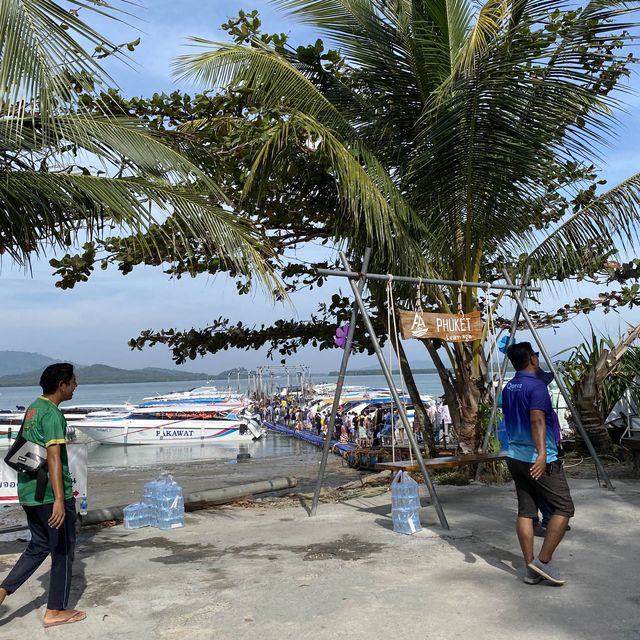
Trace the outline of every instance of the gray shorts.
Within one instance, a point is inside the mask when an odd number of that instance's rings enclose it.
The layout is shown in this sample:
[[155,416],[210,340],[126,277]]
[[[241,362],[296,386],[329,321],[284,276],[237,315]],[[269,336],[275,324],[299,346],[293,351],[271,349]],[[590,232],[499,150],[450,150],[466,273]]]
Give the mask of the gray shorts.
[[518,502],[518,517],[533,518],[537,517],[540,506],[544,503],[550,507],[555,515],[560,515],[573,518],[575,511],[565,474],[562,468],[562,460],[547,464],[546,472],[537,480],[533,479],[530,474],[532,463],[506,458],[507,465],[515,483]]

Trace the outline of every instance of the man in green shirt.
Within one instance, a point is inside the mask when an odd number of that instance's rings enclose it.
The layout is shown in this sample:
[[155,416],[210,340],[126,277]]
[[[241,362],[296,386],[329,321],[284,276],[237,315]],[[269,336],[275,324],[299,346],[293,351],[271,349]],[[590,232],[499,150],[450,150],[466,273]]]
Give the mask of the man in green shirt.
[[35,497],[37,480],[32,474],[18,473],[18,494],[20,503],[26,514],[32,540],[0,587],[0,605],[6,596],[16,591],[36,570],[50,554],[52,559],[47,607],[44,617],[44,626],[48,627],[80,621],[87,617],[85,612],[67,609],[75,544],[76,511],[65,443],[66,421],[58,406],[62,402],[71,399],[77,386],[72,364],[60,363],[46,367],[39,381],[44,393],[30,405],[25,414],[23,426],[23,437],[47,449],[48,480],[43,500],[39,501]]

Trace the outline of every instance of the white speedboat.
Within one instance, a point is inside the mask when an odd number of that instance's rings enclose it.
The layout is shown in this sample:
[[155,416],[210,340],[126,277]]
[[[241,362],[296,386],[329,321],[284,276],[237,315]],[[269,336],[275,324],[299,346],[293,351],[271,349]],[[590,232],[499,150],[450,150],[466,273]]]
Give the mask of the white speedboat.
[[[66,437],[69,442],[76,440],[74,427],[76,422],[85,418],[89,413],[99,411],[118,411],[126,409],[126,405],[92,404],[84,405],[73,405],[66,407],[59,407],[67,420],[67,432]],[[24,410],[0,410],[0,449],[4,448],[8,448],[16,437],[21,427],[25,412]]]
[[24,416],[24,412],[6,411],[0,411],[0,448],[8,448],[18,434]]
[[216,387],[207,385],[183,391],[173,392],[161,395],[145,397],[139,406],[143,407],[162,406],[172,404],[214,404],[237,403],[241,404],[246,400],[243,395],[217,389]]
[[113,412],[98,412],[90,414],[83,420],[73,423],[76,429],[103,444],[166,444],[244,442],[260,439],[266,432],[262,426],[259,416],[248,412],[241,404],[219,403],[217,404],[178,404],[159,406],[139,406],[125,411]]

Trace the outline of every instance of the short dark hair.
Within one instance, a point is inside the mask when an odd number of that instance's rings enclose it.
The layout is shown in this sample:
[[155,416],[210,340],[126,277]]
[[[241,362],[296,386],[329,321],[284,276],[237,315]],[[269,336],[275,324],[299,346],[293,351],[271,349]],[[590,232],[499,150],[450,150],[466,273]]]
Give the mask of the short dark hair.
[[518,342],[510,345],[507,350],[507,355],[511,363],[516,371],[519,371],[527,367],[534,352],[530,342]]
[[43,393],[48,394],[54,393],[58,388],[59,384],[62,382],[66,384],[70,383],[74,375],[74,368],[72,364],[68,363],[56,363],[46,367],[41,376],[39,383],[43,390]]

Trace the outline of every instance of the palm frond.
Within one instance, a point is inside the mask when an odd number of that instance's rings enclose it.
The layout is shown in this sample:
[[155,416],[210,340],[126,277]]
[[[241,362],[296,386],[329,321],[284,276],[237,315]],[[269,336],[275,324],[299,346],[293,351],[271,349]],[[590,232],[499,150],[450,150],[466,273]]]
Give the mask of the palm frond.
[[531,258],[535,260],[547,260],[555,264],[562,263],[581,270],[589,265],[588,261],[589,253],[583,250],[595,245],[600,247],[604,240],[618,238],[627,249],[637,246],[640,229],[640,173],[637,173],[597,197],[589,204],[563,222],[530,251]]
[[262,187],[275,168],[283,150],[291,144],[296,144],[311,153],[318,153],[328,158],[336,177],[336,187],[340,193],[344,215],[333,218],[333,233],[338,241],[348,239],[363,246],[375,246],[378,253],[393,261],[402,261],[416,268],[429,268],[423,262],[419,246],[407,232],[409,228],[416,229],[420,227],[419,222],[385,170],[370,151],[360,141],[351,146],[343,142],[329,129],[307,115],[299,112],[291,112],[282,122],[275,126],[256,158],[245,186],[245,192],[260,197]]
[[211,88],[215,87],[240,86],[250,87],[259,101],[266,106],[276,107],[285,105],[309,114],[320,121],[330,125],[344,135],[351,131],[351,126],[340,113],[304,75],[284,58],[265,46],[248,47],[238,46],[230,46],[199,38],[189,39],[197,46],[208,50],[201,53],[179,56],[173,64],[176,77],[181,80],[189,79]]
[[212,203],[208,193],[189,186],[172,186],[163,181],[146,180],[138,177],[110,178],[70,173],[52,173],[33,171],[13,171],[0,179],[0,243],[17,262],[25,262],[32,253],[38,254],[47,246],[66,247],[73,243],[78,234],[87,230],[100,234],[113,227],[135,236],[147,250],[145,233],[151,227],[171,215],[176,236],[170,240],[181,245],[180,236],[199,238],[202,247],[238,272],[249,275],[254,272],[266,287],[278,286],[264,259],[274,257],[273,252],[250,224],[232,213]]
[[[113,80],[82,43],[112,51],[118,46],[99,33],[78,17],[52,0],[4,0],[0,5],[0,108],[3,113],[17,116],[12,124],[20,124],[25,118],[36,119],[53,115],[76,101],[75,85],[85,91],[92,91],[96,85],[115,84]],[[105,1],[97,3],[75,3],[80,7],[119,21],[118,14],[130,15]],[[124,58],[123,54],[116,52],[117,57]]]
[[550,0],[540,0],[518,4],[518,13],[505,13],[498,23],[489,21],[494,44],[475,48],[473,69],[459,69],[424,115],[417,130],[418,150],[412,161],[412,173],[427,209],[431,227],[442,231],[441,241],[456,247],[461,257],[473,253],[473,238],[487,237],[483,229],[500,229],[499,242],[517,244],[534,239],[532,220],[525,215],[529,202],[540,200],[546,190],[548,169],[555,162],[593,159],[598,146],[606,141],[612,121],[616,99],[597,90],[597,81],[585,61],[599,53],[588,48],[596,31],[611,39],[627,23],[616,19],[631,11],[621,3],[599,3],[598,9],[593,8],[588,20],[574,24],[554,41],[549,40],[543,48],[531,46],[529,36],[519,35],[514,20],[519,19],[526,35],[530,26],[543,22],[551,4]]

